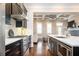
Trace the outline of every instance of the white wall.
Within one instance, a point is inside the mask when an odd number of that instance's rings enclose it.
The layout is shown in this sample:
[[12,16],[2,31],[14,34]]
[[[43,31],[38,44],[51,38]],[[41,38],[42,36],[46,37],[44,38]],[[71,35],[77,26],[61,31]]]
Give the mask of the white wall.
[[72,4],[65,3],[67,4],[62,3],[64,4],[58,3],[59,4],[55,3],[27,3],[24,5],[28,6],[28,9],[29,7],[32,12],[79,12],[79,4],[77,3],[72,3],[74,4],[70,3]]
[[[28,35],[32,35],[32,37],[30,38],[32,38],[31,42],[33,42],[33,14],[29,8],[27,6],[27,10],[28,10],[26,18],[27,18],[27,28],[29,32],[29,33],[26,34]],[[30,45],[33,47],[33,44]]]
[[4,56],[5,54],[5,36],[4,29],[5,17],[5,4],[1,4],[0,2],[0,56]]

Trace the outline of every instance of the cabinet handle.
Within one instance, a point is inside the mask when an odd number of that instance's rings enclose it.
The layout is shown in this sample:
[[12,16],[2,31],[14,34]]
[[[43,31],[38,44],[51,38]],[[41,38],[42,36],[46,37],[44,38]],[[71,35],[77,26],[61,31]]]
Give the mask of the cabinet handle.
[[19,43],[18,43],[14,45],[16,45],[17,46],[21,44]]
[[7,52],[6,53],[10,51],[10,49],[9,49],[5,51]]

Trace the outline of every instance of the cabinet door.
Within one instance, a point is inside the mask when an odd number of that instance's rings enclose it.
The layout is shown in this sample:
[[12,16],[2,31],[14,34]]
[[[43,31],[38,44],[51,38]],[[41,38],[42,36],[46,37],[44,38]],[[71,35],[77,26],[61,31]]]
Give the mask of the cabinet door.
[[22,15],[22,10],[21,6],[17,3],[12,3],[12,13],[10,14],[15,15]]
[[27,28],[27,20],[25,18],[23,21],[23,27],[26,28]]
[[51,38],[49,38],[49,48],[50,52],[52,49],[52,45]]
[[6,55],[9,56],[18,56],[22,55],[21,46],[21,41],[22,40],[18,41],[7,46],[6,47]]
[[23,6],[23,11],[26,16],[27,14],[27,10],[23,4],[22,8]]
[[16,20],[16,27],[22,27],[22,21],[20,20]]
[[72,56],[72,51],[68,50],[67,53],[68,51],[68,56]]
[[56,45],[58,45],[58,49],[57,47],[58,51],[57,53],[59,54],[57,55],[67,56],[67,50],[61,43]]
[[9,25],[11,24],[10,19],[11,21],[11,3],[6,3],[5,6],[5,13],[6,11],[5,16],[5,23]]
[[56,39],[50,38],[49,37],[49,41],[50,47],[49,48],[52,54],[55,56],[57,55],[57,44],[55,40]]
[[56,57],[57,53],[57,42],[55,40],[57,39],[52,38],[52,51],[53,55],[55,55]]

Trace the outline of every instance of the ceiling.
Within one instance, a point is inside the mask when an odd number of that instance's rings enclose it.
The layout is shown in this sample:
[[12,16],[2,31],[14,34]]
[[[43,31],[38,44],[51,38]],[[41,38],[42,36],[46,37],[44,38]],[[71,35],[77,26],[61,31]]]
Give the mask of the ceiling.
[[70,20],[74,20],[75,16],[79,16],[79,13],[73,12],[74,13],[70,12],[63,12],[65,13],[61,12],[56,12],[58,13],[54,12],[50,12],[52,13],[46,12],[35,12],[33,16],[35,20],[36,19],[40,19],[45,20],[43,19],[56,20],[60,20],[58,21],[65,20],[63,21],[67,20],[65,21],[72,19]]
[[24,4],[26,7],[27,8],[33,12],[79,12],[79,3],[26,3]]
[[26,3],[24,4],[28,11],[31,11],[29,12],[33,13],[34,18],[38,17],[38,18],[43,20],[46,19],[53,20],[60,19],[58,20],[62,19],[67,20],[74,19],[75,16],[79,16],[79,3]]

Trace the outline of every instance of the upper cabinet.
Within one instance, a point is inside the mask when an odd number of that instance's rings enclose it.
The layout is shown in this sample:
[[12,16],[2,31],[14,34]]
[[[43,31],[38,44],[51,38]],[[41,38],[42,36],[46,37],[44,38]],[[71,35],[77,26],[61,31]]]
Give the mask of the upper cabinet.
[[16,3],[12,3],[11,6],[11,15],[21,15],[23,11],[20,5]]
[[26,19],[27,14],[27,10],[24,5],[25,4],[19,3],[6,3],[5,5],[6,17],[5,23],[9,25],[11,24],[11,18],[19,20],[20,19],[21,20]]
[[76,24],[74,20],[69,22],[68,23],[68,28],[76,28]]
[[27,15],[27,10],[24,5],[25,4],[20,3],[16,4],[18,3],[13,3],[11,4],[12,8],[11,7],[12,12],[11,16],[12,18],[21,19],[25,19],[25,18]]
[[16,27],[22,27],[27,28],[27,20],[25,19],[21,20],[16,20]]
[[10,19],[11,21],[11,3],[6,3],[5,6],[5,24],[11,25],[9,24],[11,24]]

